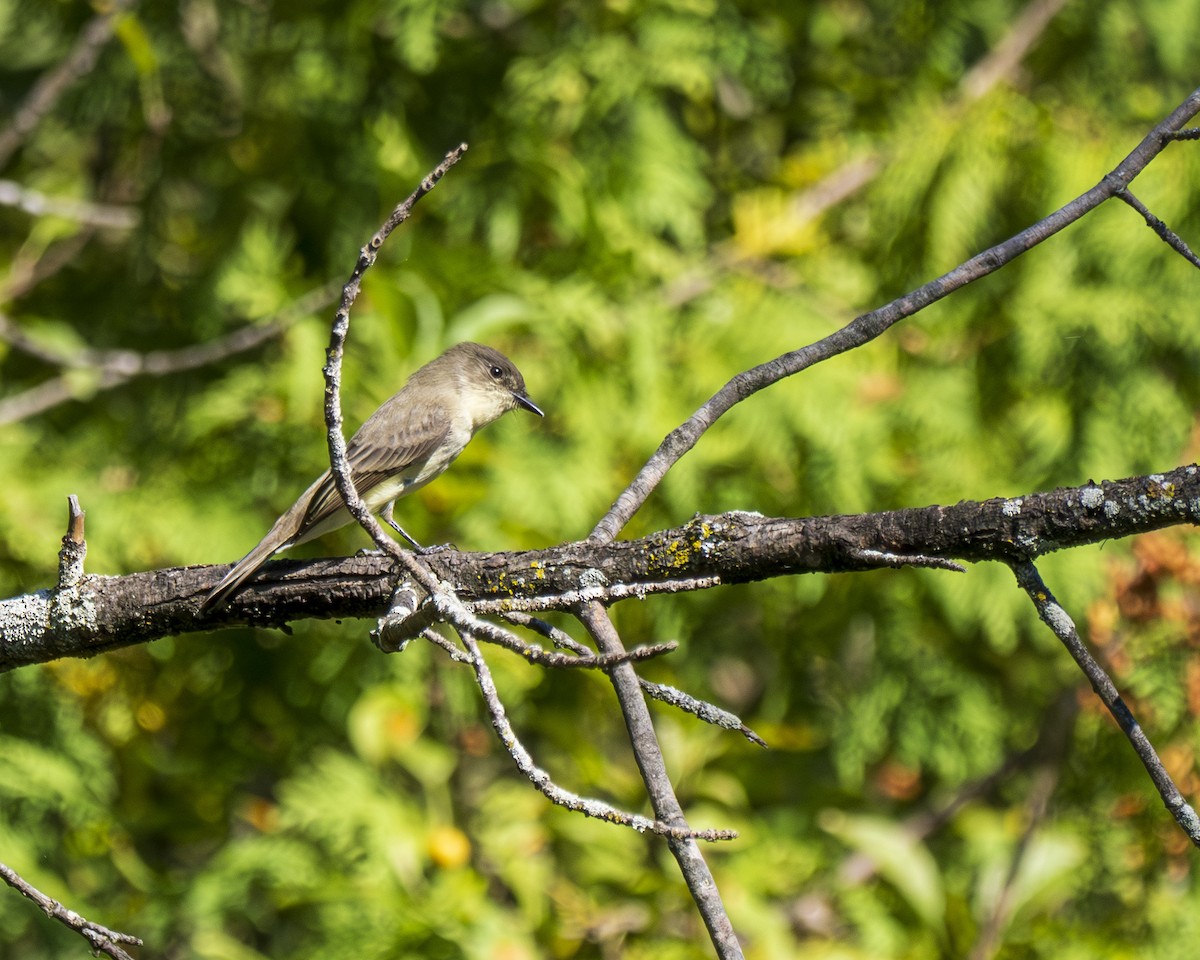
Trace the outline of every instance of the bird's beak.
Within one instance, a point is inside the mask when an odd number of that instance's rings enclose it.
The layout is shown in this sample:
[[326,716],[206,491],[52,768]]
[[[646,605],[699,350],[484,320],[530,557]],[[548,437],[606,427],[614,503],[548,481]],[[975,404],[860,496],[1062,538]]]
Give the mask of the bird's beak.
[[518,405],[542,418],[546,415],[543,412],[527,395],[514,393],[513,396]]

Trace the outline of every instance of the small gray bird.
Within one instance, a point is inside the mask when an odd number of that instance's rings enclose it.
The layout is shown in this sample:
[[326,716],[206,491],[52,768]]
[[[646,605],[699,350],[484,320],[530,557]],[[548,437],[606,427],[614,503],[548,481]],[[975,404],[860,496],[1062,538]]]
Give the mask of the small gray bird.
[[[523,408],[541,417],[545,414],[527,395],[523,376],[508,358],[490,347],[470,342],[457,344],[413,373],[401,390],[380,406],[348,442],[347,458],[357,492],[372,512],[380,512],[384,519],[416,548],[420,546],[391,518],[394,501],[409,494],[436,478],[457,458],[477,431],[511,410]],[[228,572],[201,604],[200,613],[220,608],[275,552],[313,539],[353,521],[328,469],[277,521],[260,543]]]

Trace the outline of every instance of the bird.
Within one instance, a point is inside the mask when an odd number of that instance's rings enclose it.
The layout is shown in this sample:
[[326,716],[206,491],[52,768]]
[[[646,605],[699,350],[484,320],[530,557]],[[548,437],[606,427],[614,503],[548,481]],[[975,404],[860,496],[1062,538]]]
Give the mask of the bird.
[[[477,431],[510,411],[523,409],[544,418],[544,412],[529,398],[522,374],[508,357],[493,348],[466,341],[452,347],[414,372],[400,390],[383,404],[360,426],[347,445],[347,460],[357,492],[371,512],[377,512],[418,551],[423,548],[392,519],[393,503],[437,478],[456,459]],[[353,521],[329,469],[315,480],[250,552],[237,562],[201,602],[200,613],[217,611],[277,552],[314,539]]]

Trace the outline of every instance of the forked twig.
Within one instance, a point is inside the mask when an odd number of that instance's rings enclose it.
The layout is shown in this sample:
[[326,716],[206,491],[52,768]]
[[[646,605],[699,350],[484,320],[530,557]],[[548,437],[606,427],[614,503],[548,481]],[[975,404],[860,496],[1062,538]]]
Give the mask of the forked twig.
[[[734,714],[675,688],[639,677],[639,682],[644,693],[654,699],[693,715],[705,722],[739,732],[749,740],[766,748],[766,742]],[[590,649],[572,638],[564,631],[526,613],[513,611],[504,615],[507,620],[535,630],[550,639],[557,645],[573,651],[582,659],[592,654]],[[663,644],[645,648],[637,648],[622,655],[611,655],[591,658],[607,666],[642,659],[635,656],[641,650],[654,651],[667,645]]]
[[455,626],[468,653],[494,729],[519,769],[539,791],[555,804],[590,817],[629,827],[639,832],[651,832],[675,841],[694,841],[698,839],[717,841],[737,838],[736,832],[727,830],[694,830],[685,824],[668,823],[622,811],[602,801],[582,797],[555,784],[548,773],[536,765],[510,724],[484,657],[472,631]]
[[[631,664],[621,664],[611,670],[609,674],[620,704],[636,760],[657,818],[668,825],[687,827],[682,808],[674,792],[641,688],[640,681]],[[668,844],[721,960],[741,960],[743,952],[710,869],[695,839],[670,837]],[[620,653],[624,646],[604,607],[595,601],[581,607],[577,614],[603,653]]]

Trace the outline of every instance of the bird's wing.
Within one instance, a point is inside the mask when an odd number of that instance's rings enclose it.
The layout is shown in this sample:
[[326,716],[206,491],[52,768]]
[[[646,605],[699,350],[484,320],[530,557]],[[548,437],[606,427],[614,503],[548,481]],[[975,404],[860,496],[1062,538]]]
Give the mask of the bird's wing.
[[[442,444],[450,430],[449,419],[441,408],[428,409],[418,418],[389,407],[390,401],[382,406],[360,429],[351,440],[347,449],[347,458],[357,492],[362,497],[383,481],[422,463]],[[301,529],[308,529],[331,516],[344,505],[331,473],[327,471],[310,498]]]

